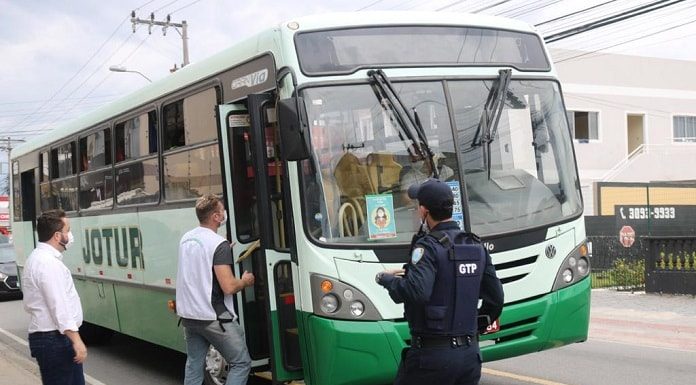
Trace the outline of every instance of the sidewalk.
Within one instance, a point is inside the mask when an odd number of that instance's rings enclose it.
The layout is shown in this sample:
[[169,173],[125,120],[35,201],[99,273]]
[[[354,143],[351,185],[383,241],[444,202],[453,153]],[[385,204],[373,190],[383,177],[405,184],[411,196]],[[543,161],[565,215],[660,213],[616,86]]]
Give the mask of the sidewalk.
[[655,346],[670,349],[696,351],[696,298],[687,295],[647,294],[643,292],[629,293],[606,289],[596,289],[592,291],[591,316],[589,338],[622,343]]
[[23,357],[17,353],[10,347],[0,341],[0,383],[4,384],[21,385],[41,385],[41,383],[38,366],[33,362]]

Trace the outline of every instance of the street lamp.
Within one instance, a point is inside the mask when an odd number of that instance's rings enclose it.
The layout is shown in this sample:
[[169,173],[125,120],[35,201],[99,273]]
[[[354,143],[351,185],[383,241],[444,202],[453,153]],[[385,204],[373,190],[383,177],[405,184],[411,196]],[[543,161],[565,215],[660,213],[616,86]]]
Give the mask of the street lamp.
[[109,70],[113,72],[127,72],[136,73],[140,75],[150,82],[152,82],[153,81],[140,72],[135,70],[130,70],[125,67],[118,65],[113,65],[109,67]]

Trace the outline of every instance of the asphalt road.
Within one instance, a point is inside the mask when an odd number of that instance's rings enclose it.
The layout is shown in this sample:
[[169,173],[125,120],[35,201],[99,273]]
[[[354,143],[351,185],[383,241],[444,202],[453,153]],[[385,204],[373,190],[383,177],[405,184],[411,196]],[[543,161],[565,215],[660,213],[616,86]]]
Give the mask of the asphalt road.
[[[480,385],[519,385],[530,384],[553,385],[646,385],[692,384],[696,373],[696,299],[689,297],[654,296],[642,294],[618,293],[611,291],[593,291],[591,334],[587,342],[529,355],[484,364],[484,373]],[[85,369],[88,382],[94,385],[115,385],[182,384],[185,355],[122,335],[116,335],[109,345],[90,347]],[[25,344],[27,316],[22,309],[20,301],[0,302],[0,348],[7,347],[26,359],[24,365],[33,365]]]

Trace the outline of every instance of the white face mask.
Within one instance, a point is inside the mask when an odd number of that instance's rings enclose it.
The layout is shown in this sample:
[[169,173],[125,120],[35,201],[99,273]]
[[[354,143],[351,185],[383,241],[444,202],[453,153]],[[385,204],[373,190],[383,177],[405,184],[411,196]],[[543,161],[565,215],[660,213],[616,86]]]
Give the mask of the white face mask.
[[223,217],[221,223],[221,225],[227,221],[227,213],[225,209],[223,212]]
[[67,250],[74,242],[74,237],[71,231],[69,231],[67,237],[68,238],[66,243],[63,243],[61,239],[61,245]]

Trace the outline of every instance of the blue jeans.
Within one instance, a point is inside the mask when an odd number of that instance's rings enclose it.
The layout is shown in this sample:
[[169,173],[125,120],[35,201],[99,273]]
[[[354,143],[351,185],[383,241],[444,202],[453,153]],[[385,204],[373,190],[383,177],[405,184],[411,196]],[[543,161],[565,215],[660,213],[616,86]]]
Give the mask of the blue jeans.
[[203,382],[207,353],[210,345],[214,346],[227,362],[229,369],[225,385],[246,385],[251,367],[251,360],[246,346],[244,333],[240,325],[235,321],[222,324],[217,321],[200,321],[183,319],[187,350],[187,356],[184,385],[199,385]]
[[31,355],[37,360],[40,370],[43,385],[84,385],[85,382],[82,364],[78,364],[73,361],[75,354],[72,344],[69,338],[56,331],[54,332],[42,332],[29,334],[29,344]]

